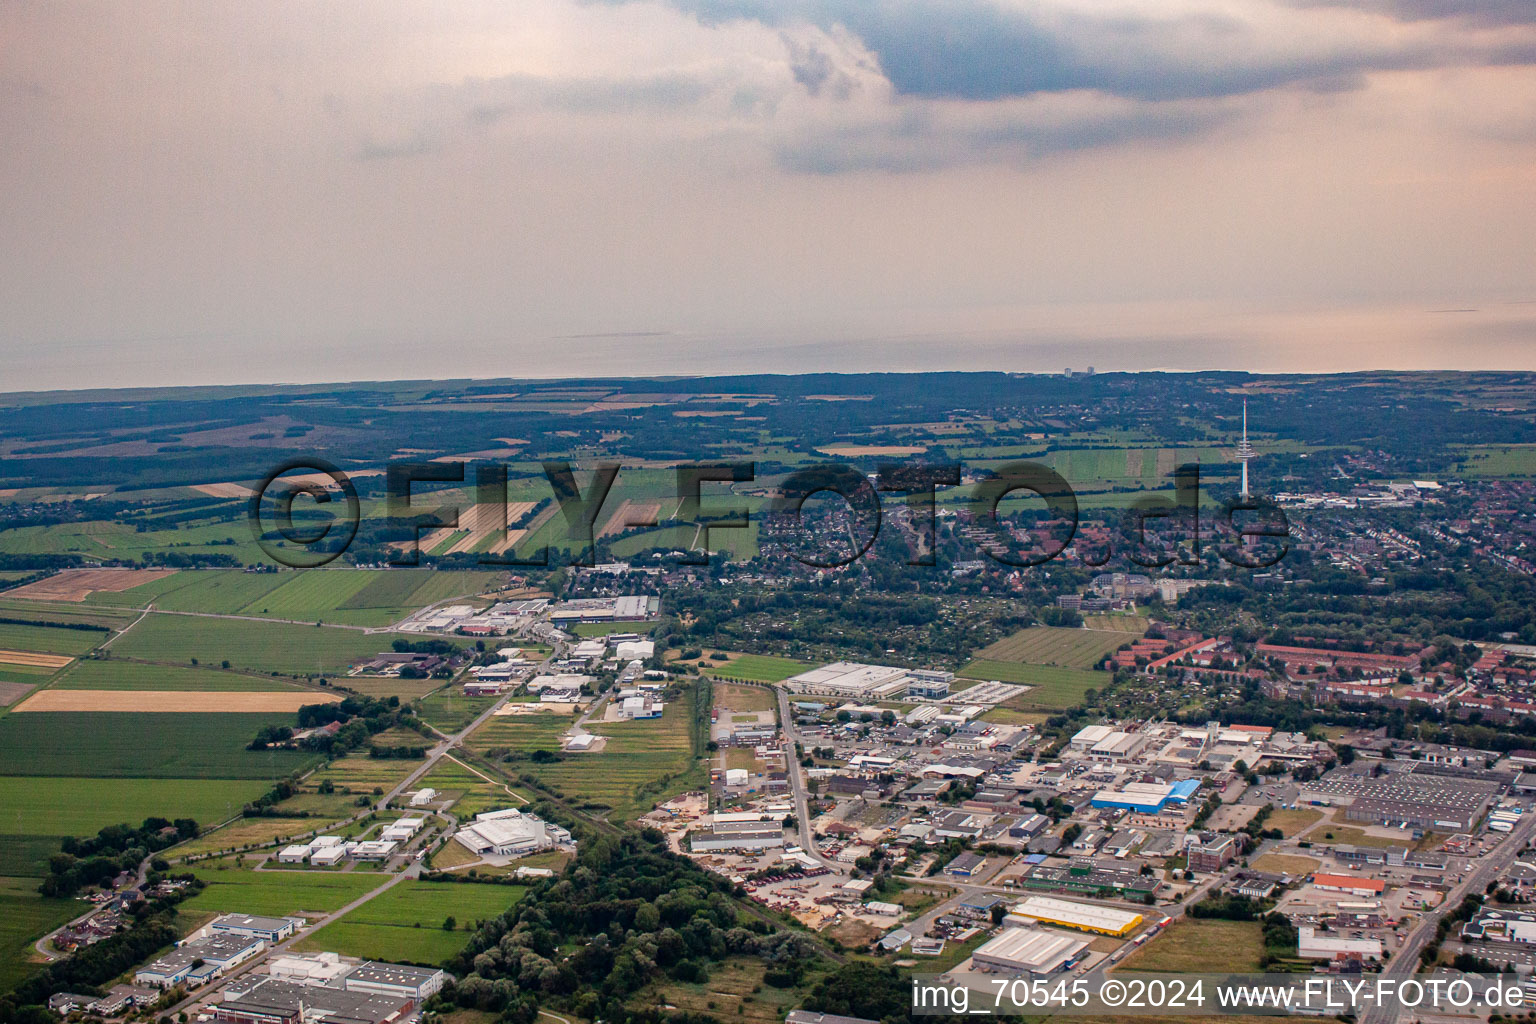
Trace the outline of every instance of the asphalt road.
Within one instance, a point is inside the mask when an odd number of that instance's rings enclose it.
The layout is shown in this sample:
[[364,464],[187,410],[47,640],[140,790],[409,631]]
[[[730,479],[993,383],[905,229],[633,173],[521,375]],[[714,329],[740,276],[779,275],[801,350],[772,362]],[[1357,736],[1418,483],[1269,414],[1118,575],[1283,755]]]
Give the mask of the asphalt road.
[[[1416,927],[1406,936],[1402,945],[1382,972],[1383,977],[1405,978],[1415,973],[1420,967],[1419,957],[1422,951],[1432,940],[1441,917],[1455,909],[1469,893],[1483,893],[1489,883],[1501,877],[1536,830],[1536,812],[1529,812],[1523,816],[1519,824],[1494,851],[1480,859],[1465,880],[1449,892],[1438,908],[1424,915]],[[1394,1019],[1388,1007],[1374,1006],[1361,1017],[1361,1024],[1389,1024]]]

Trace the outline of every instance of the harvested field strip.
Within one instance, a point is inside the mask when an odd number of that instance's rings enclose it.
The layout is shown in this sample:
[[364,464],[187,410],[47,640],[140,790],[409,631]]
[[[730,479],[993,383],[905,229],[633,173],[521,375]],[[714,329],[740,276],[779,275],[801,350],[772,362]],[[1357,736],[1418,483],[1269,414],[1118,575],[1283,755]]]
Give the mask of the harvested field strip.
[[160,665],[119,658],[85,659],[76,662],[50,681],[49,686],[54,689],[109,690],[265,691],[312,692],[267,676],[242,674],[237,672],[188,666]]
[[66,666],[73,660],[71,657],[4,650],[0,650],[0,664],[5,664],[56,669]]
[[173,574],[177,570],[169,569],[79,569],[63,571],[55,575],[7,592],[8,597],[36,600],[80,602],[94,591],[122,591]]
[[339,702],[340,694],[292,690],[278,691],[233,691],[203,692],[183,690],[97,690],[56,688],[40,691],[16,707],[13,713],[42,712],[260,713],[267,712],[295,712],[304,705]]
[[0,707],[8,706],[15,702],[33,689],[33,684],[9,681],[0,681]]
[[[533,536],[549,522],[559,511],[559,503],[551,502],[523,528],[510,530],[506,539],[493,544],[489,549],[490,553],[502,553],[512,549],[525,538]],[[519,552],[526,557],[531,557],[531,552]]]
[[637,525],[644,525],[656,522],[661,508],[661,502],[651,501],[634,501],[627,498],[615,509],[597,535],[598,540],[621,533]]

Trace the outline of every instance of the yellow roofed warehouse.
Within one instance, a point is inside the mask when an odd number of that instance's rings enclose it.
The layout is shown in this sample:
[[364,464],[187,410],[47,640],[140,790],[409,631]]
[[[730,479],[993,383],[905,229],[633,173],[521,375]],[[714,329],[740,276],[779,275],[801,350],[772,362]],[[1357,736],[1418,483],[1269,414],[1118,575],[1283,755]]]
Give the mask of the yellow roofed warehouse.
[[1009,916],[1021,921],[1035,921],[1110,936],[1125,937],[1143,922],[1142,915],[1125,910],[1034,895],[1013,907]]

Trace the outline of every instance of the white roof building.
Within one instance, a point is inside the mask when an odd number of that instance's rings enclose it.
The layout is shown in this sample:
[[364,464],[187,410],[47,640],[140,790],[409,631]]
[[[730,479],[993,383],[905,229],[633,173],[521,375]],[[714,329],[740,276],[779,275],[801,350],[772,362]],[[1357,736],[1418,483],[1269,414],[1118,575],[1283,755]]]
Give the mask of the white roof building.
[[971,961],[977,970],[1015,974],[1045,975],[1059,971],[1089,946],[1089,940],[1059,932],[1027,927],[1004,928],[1003,932],[974,951]]
[[511,809],[484,813],[476,816],[473,822],[455,833],[454,840],[472,852],[481,855],[515,856],[536,852],[569,840],[569,834],[565,829],[545,822],[535,815]]
[[1298,938],[1298,956],[1305,959],[1326,959],[1331,960],[1340,955],[1356,955],[1369,960],[1380,960],[1383,952],[1381,940],[1373,938],[1356,939],[1320,934],[1312,926],[1301,926],[1297,928]]

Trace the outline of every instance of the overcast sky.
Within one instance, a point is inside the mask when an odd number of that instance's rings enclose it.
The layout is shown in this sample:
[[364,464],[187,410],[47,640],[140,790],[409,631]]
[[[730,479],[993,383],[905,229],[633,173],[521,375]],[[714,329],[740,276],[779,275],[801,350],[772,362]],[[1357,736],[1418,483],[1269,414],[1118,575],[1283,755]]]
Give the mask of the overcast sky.
[[890,369],[1235,368],[1536,367],[1536,1],[1511,0],[749,0],[282,3],[6,3],[0,9],[0,331],[7,372],[1,388],[477,376]]

